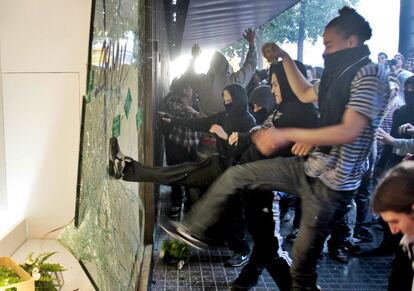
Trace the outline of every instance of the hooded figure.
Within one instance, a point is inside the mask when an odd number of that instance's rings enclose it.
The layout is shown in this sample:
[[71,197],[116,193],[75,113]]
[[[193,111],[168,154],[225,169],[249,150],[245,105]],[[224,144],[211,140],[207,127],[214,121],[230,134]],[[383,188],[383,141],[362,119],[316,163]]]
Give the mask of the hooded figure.
[[277,106],[275,99],[271,91],[271,87],[267,85],[263,85],[265,86],[260,86],[255,88],[252,92],[249,99],[249,103],[254,106],[259,106],[261,108],[256,111],[256,107],[251,111],[253,116],[256,120],[256,124],[260,125]]
[[[270,72],[270,79],[274,73],[277,79],[278,92],[273,92],[275,101],[277,104],[275,109],[271,112],[269,114],[266,120],[259,126],[254,129],[256,130],[268,127],[284,128],[288,127],[307,128],[314,128],[318,127],[318,113],[314,105],[310,103],[302,103],[294,93],[289,84],[282,63],[280,62],[271,65]],[[253,144],[243,153],[240,159],[240,163],[244,163],[260,159],[269,158],[262,155]],[[271,157],[275,157],[280,156],[285,157],[292,156],[291,150],[292,144],[290,144],[276,151]],[[246,147],[246,143],[250,143],[250,135],[243,134],[239,134],[239,144]],[[295,61],[298,68],[305,78],[307,76],[305,67],[300,61]]]
[[223,103],[221,98],[224,87],[230,84],[239,84],[246,88],[254,73],[257,63],[257,53],[254,45],[251,45],[246,56],[246,60],[238,72],[233,72],[233,69],[224,55],[217,51],[214,54],[211,60],[209,69],[207,74],[197,74],[193,71],[189,71],[185,74],[191,79],[192,88],[196,91],[199,96],[200,104],[199,103],[200,114],[204,117],[223,111]]
[[[282,62],[279,62],[271,65],[270,72],[271,78],[274,73],[277,78],[281,96],[281,102],[277,102],[277,108],[273,113],[273,120],[272,120],[274,127],[279,128],[288,127],[311,128],[317,127],[317,111],[315,107],[312,103],[305,103],[301,102],[292,90],[287,79],[285,71]],[[307,74],[305,66],[300,61],[295,61],[297,67],[306,79]]]
[[228,104],[224,104],[225,109],[226,113],[229,117],[232,124],[231,127],[232,130],[238,127],[238,123],[240,122],[240,119],[251,119],[251,115],[248,110],[248,103],[246,90],[242,86],[238,84],[232,84],[225,87],[223,91],[228,91],[232,97],[232,102]]
[[[407,86],[414,87],[414,75],[405,80],[404,85],[404,98],[406,104],[402,106],[394,111],[392,125],[390,135],[397,139],[410,139],[413,137],[406,133],[403,134],[399,133],[398,128],[405,123],[409,123],[414,124],[414,92],[407,90]],[[381,170],[386,170],[392,167],[401,162],[403,156],[394,150],[392,145],[385,144],[382,155],[379,160],[377,166]]]
[[[225,87],[222,96],[226,90],[231,95],[231,102],[225,105],[224,104],[225,110],[213,115],[207,117],[196,119],[172,119],[172,124],[177,125],[182,125],[201,132],[209,132],[212,126],[216,124],[222,127],[225,132],[229,135],[233,132],[248,132],[255,124],[255,120],[248,110],[248,100],[246,91],[240,84],[232,84]],[[237,158],[239,152],[232,146],[228,144],[227,139],[223,139],[217,136],[217,152],[224,157],[233,158]]]

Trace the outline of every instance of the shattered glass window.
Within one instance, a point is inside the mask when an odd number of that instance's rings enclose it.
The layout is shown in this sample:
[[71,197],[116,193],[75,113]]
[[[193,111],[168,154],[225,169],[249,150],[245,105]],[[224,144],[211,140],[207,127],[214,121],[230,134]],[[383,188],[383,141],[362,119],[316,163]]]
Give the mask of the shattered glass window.
[[123,153],[139,161],[144,160],[144,109],[141,40],[143,39],[144,13],[143,0],[95,0],[92,11],[93,29],[91,36],[87,91],[83,101],[76,209],[74,224],[66,228],[60,235],[60,239],[80,261],[96,289],[103,290],[136,290],[144,246],[143,236],[144,230],[144,207],[141,199],[142,191],[137,183],[127,183],[109,178],[107,168],[110,137],[114,136],[118,138]]

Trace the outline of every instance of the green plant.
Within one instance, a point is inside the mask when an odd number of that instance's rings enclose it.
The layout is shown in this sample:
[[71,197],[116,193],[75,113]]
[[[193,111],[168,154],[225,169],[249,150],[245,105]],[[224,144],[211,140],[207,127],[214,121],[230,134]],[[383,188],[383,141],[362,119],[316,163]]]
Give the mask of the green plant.
[[1,287],[17,283],[23,281],[11,268],[7,267],[0,267],[0,287]]
[[172,265],[177,265],[177,269],[181,269],[185,263],[189,261],[190,256],[189,253],[189,249],[187,245],[175,239],[171,240],[167,240],[169,239],[163,241],[163,243],[162,247],[160,251],[160,258],[166,263]]
[[35,281],[35,291],[54,291],[59,290],[63,283],[58,280],[55,274],[66,270],[59,264],[53,263],[48,263],[45,261],[52,256],[57,252],[48,252],[40,254],[35,258],[33,258],[33,253],[30,253],[27,258],[25,264],[20,265],[23,269],[31,275]]

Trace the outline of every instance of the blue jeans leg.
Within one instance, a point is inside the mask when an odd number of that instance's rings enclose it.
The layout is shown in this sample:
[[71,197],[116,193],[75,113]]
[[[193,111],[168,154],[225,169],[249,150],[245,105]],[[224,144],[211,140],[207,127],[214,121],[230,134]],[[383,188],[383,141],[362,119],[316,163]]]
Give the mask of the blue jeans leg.
[[318,178],[308,178],[308,185],[302,185],[301,193],[302,197],[302,216],[299,234],[294,244],[292,252],[293,264],[291,268],[292,282],[292,290],[311,290],[316,287],[317,276],[316,269],[316,265],[323,247],[326,238],[332,230],[337,220],[342,219],[348,210],[347,205],[352,201],[354,192],[352,191],[335,191],[327,187]]
[[232,195],[241,195],[239,190],[248,189],[274,190],[275,189],[291,193],[295,193],[301,183],[300,179],[304,179],[303,161],[299,158],[276,158],[274,159],[261,160],[231,167],[224,172],[210,187],[197,203],[194,204],[187,223],[192,233],[196,236],[202,238],[206,229],[215,223],[224,209],[225,204]]

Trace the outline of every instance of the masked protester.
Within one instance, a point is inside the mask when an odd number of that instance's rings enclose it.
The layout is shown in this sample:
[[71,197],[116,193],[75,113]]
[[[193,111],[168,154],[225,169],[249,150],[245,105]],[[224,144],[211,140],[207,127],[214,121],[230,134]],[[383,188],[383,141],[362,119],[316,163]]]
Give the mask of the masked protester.
[[[399,108],[394,111],[392,126],[390,134],[393,137],[399,139],[409,139],[413,137],[410,134],[401,132],[397,129],[402,125],[407,123],[414,124],[414,75],[405,80],[404,84],[403,89],[405,104]],[[380,159],[377,164],[377,176],[379,176],[385,171],[398,164],[404,157],[404,155],[400,154],[397,149],[394,149],[392,145],[387,144],[384,148],[383,153]]]
[[275,109],[277,105],[275,100],[271,92],[271,86],[266,86],[261,86],[254,88],[249,98],[249,102],[252,107],[251,112],[256,121],[256,124],[262,124],[271,112]]

